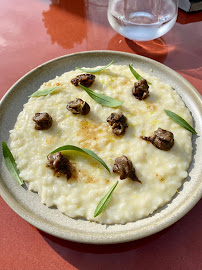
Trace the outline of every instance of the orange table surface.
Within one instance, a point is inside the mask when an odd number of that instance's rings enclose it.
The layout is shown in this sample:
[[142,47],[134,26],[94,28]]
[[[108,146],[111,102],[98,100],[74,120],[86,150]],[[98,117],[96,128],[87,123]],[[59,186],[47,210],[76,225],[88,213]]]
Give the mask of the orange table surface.
[[[75,52],[97,50],[113,50],[133,53],[148,57],[164,64],[178,72],[192,84],[202,94],[202,12],[189,14],[179,10],[177,21],[172,30],[159,39],[147,42],[136,42],[126,39],[114,31],[110,26],[107,19],[107,0],[11,0],[1,0],[0,5],[0,87],[0,99],[21,76],[42,63],[57,57]],[[89,245],[70,242],[49,235],[35,228],[21,218],[0,198],[0,269],[4,270],[59,269],[128,269],[147,270],[170,269],[197,270],[202,269],[202,260],[201,256],[202,244],[202,202],[200,201],[189,213],[176,223],[168,228],[156,234],[141,240],[115,245]]]

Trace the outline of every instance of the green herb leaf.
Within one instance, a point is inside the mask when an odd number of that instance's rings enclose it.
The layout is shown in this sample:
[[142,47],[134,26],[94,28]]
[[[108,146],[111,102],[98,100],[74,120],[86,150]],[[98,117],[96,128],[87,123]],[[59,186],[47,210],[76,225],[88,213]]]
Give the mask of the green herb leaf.
[[56,90],[59,86],[56,86],[54,87],[41,90],[38,90],[28,97],[34,97],[45,96],[52,93],[52,92]]
[[[131,65],[130,63],[129,66],[131,72],[137,80],[145,79],[140,75],[140,74],[135,71]],[[147,81],[148,85],[151,85],[151,83]]]
[[104,161],[99,157],[92,151],[88,149],[84,148],[80,148],[76,146],[72,145],[67,145],[60,147],[56,149],[49,154],[52,154],[58,152],[69,150],[71,150],[83,153],[88,155],[92,157],[100,163],[110,172],[110,170]]
[[94,217],[97,217],[99,215],[105,210],[111,199],[112,194],[118,183],[118,180],[111,188],[105,196],[101,199],[96,208],[94,213]]
[[109,67],[114,61],[113,59],[110,63],[103,67],[95,69],[92,68],[88,69],[76,67],[76,69],[80,70],[84,72],[92,73],[96,73],[101,71]]
[[197,135],[197,132],[182,118],[178,115],[171,111],[164,109],[166,110],[164,110],[167,115],[175,122],[192,133]]
[[105,95],[96,93],[88,88],[84,86],[79,83],[79,86],[83,88],[87,93],[90,97],[98,103],[104,106],[111,107],[117,107],[123,104],[123,102],[110,97]]
[[21,179],[19,175],[19,171],[17,167],[16,163],[13,156],[8,147],[6,143],[3,140],[2,145],[3,154],[6,166],[8,170],[14,179],[21,185],[23,184],[23,180]]

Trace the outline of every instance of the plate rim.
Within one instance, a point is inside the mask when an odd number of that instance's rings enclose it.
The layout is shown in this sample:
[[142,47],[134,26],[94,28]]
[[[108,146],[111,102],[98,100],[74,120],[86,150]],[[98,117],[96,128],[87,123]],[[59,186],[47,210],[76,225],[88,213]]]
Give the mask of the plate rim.
[[[27,209],[18,201],[16,206],[16,201],[9,192],[7,192],[2,179],[1,178],[0,187],[0,194],[9,207],[21,217],[28,222],[39,229],[51,235],[64,239],[68,240],[82,243],[97,244],[110,244],[127,242],[140,239],[148,236],[158,232],[168,227],[173,224],[181,218],[191,210],[200,199],[202,195],[202,186],[195,191],[194,200],[190,197],[186,209],[182,206],[178,207],[178,211],[176,216],[172,219],[167,218],[168,220],[161,223],[154,227],[149,231],[143,232],[138,235],[131,237],[130,230],[127,236],[123,237],[119,239],[116,237],[108,239],[103,239],[90,236],[90,239],[82,238],[83,237],[78,238],[76,234],[68,235],[62,235],[48,226],[43,220],[39,221],[34,219],[33,216],[37,214],[33,213],[30,215],[30,211]],[[50,60],[39,65],[28,72],[15,82],[5,94],[2,98],[0,102],[0,108],[14,90],[15,92],[15,87],[20,83],[27,77],[36,71],[36,70],[56,61],[73,56],[90,54],[102,54],[106,53],[132,57],[133,59],[138,58],[151,64],[155,64],[155,66],[165,69],[173,74],[181,81],[187,85],[191,90],[194,96],[195,100],[200,108],[200,115],[202,115],[202,102],[200,94],[185,78],[175,71],[169,67],[152,59],[143,56],[130,53],[116,51],[106,50],[96,50],[92,51],[86,51],[68,54]]]

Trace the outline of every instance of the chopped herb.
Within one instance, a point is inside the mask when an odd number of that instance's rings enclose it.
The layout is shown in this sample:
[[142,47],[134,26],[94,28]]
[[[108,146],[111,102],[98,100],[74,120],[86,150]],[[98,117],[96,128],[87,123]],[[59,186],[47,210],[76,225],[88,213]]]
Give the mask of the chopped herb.
[[87,93],[90,97],[98,103],[104,106],[111,107],[117,107],[123,104],[123,102],[115,99],[111,97],[101,94],[96,93],[88,88],[79,83],[79,86],[83,88]]
[[92,68],[88,69],[76,67],[76,69],[80,70],[84,72],[92,73],[96,73],[101,71],[109,67],[114,61],[113,59],[110,63],[105,66],[104,66],[100,68],[94,69]]
[[34,97],[45,96],[52,93],[52,92],[56,90],[59,86],[55,86],[55,87],[43,89],[44,90],[38,90],[28,97]]
[[167,115],[175,122],[192,133],[197,135],[197,132],[182,118],[178,115],[171,111],[164,109],[166,110],[164,110]]
[[84,148],[80,148],[76,146],[72,145],[67,145],[60,147],[56,149],[49,154],[52,154],[58,152],[66,151],[68,150],[80,152],[88,155],[92,157],[100,163],[110,172],[110,170],[104,161],[99,157],[92,151],[88,149]]
[[111,188],[105,196],[101,199],[96,208],[94,213],[94,217],[97,217],[99,215],[105,210],[111,199],[112,194],[118,183],[118,180]]
[[[130,63],[129,66],[131,72],[137,80],[145,79],[140,75],[140,74],[135,71],[131,65]],[[148,85],[151,85],[151,83],[147,81]]]
[[21,185],[23,185],[23,180],[20,178],[19,173],[20,173],[18,169],[15,161],[13,156],[6,143],[3,140],[2,145],[3,154],[6,166],[8,170],[14,179]]

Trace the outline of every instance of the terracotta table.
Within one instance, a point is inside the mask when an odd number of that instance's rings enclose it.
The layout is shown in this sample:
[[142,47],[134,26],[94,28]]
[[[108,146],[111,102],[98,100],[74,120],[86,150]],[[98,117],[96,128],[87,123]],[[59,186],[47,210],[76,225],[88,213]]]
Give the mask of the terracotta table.
[[[0,16],[1,20],[0,27],[0,98],[22,76],[35,67],[53,58],[75,52],[95,50],[114,50],[128,52],[145,56],[158,61],[174,69],[189,81],[198,91],[202,93],[202,12],[191,14],[179,11],[177,22],[171,31],[160,39],[149,42],[134,42],[126,39],[115,32],[110,26],[107,20],[107,0],[51,0],[9,0],[0,2]],[[0,197],[0,269],[5,270],[24,269],[28,270],[35,269],[135,269],[170,269],[197,270],[202,269],[201,255],[202,243],[202,202],[198,203],[190,212],[179,221],[170,227],[152,236],[140,240],[122,244],[97,246],[70,242],[49,235],[33,227],[12,211]]]

